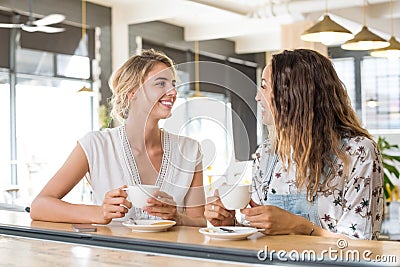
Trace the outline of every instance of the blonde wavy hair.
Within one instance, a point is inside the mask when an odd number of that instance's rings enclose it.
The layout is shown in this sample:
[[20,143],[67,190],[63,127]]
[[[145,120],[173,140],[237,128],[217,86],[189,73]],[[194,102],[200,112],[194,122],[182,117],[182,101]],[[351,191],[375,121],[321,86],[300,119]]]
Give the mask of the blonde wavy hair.
[[122,121],[127,118],[129,107],[129,92],[135,91],[143,85],[148,74],[156,64],[163,63],[173,71],[173,75],[176,76],[176,72],[173,61],[162,52],[151,49],[143,50],[140,55],[135,55],[131,57],[120,67],[114,72],[109,81],[110,88],[112,89],[113,95],[110,102],[112,107],[111,114],[113,118]]
[[[296,181],[298,188],[306,187],[308,200],[312,200],[318,190],[320,181],[326,186],[338,171],[334,164],[335,155],[344,163],[344,174],[348,174],[349,161],[341,147],[341,141],[344,136],[351,137],[364,136],[372,140],[371,136],[362,126],[355,112],[351,106],[349,97],[330,60],[316,51],[304,49],[298,49],[291,51],[286,50],[273,56],[271,60],[272,82],[272,102],[274,114],[277,148],[277,152],[284,164],[290,164],[292,159],[296,165]],[[324,167],[330,167],[332,171],[329,176]],[[321,181],[324,175],[326,180]]]

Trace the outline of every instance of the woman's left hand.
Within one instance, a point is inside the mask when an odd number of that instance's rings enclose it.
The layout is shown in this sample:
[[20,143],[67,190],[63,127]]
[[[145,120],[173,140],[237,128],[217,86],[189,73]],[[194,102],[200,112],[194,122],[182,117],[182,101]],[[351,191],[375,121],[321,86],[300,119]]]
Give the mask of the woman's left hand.
[[177,216],[177,212],[176,203],[173,199],[173,197],[164,192],[160,191],[158,191],[154,193],[154,197],[147,200],[148,206],[144,207],[143,210],[147,212],[151,215],[160,217],[167,220],[173,220]]
[[241,210],[241,213],[245,215],[245,219],[250,222],[250,226],[265,229],[264,233],[269,235],[292,234],[309,234],[303,231],[308,227],[305,225],[312,225],[312,223],[300,216],[291,213],[285,210],[278,207],[269,205],[261,206],[257,204],[252,200],[250,201],[251,208],[246,208]]

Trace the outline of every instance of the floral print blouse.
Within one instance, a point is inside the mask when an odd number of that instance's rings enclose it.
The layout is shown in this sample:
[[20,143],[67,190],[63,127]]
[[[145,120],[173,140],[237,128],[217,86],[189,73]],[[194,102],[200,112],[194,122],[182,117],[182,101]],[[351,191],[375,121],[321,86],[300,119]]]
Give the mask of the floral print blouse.
[[[366,137],[355,137],[344,140],[342,148],[346,153],[350,159],[349,166],[350,173],[347,181],[344,174],[343,163],[338,157],[335,162],[337,172],[330,183],[330,187],[322,188],[322,185],[316,195],[317,204],[320,223],[323,228],[335,233],[343,234],[352,238],[365,239],[376,239],[379,235],[382,218],[384,204],[383,185],[383,167],[380,153],[375,143]],[[299,191],[295,183],[295,163],[290,164],[290,168],[286,171],[279,159],[276,159],[275,165],[270,165],[274,154],[271,154],[271,142],[267,139],[257,150],[253,168],[253,188],[259,188],[253,192],[252,199],[260,204],[265,204],[263,199],[266,191],[270,194],[290,194],[305,193],[305,189]],[[267,176],[266,172],[268,168],[272,168],[272,174],[269,185],[265,187]]]

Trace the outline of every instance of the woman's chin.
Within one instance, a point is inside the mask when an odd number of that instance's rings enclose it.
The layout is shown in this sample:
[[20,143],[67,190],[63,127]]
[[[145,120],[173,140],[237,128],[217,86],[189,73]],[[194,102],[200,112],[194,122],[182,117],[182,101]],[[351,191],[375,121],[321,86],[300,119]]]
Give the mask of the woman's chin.
[[151,112],[150,117],[157,120],[166,119],[170,117],[171,117],[172,113],[172,109],[168,109],[163,107],[154,107]]
[[158,119],[158,120],[170,118],[172,116],[172,112],[161,112],[159,113],[154,115],[154,118]]
[[270,127],[270,126],[274,126],[274,121],[272,120],[264,120],[262,121],[263,125]]

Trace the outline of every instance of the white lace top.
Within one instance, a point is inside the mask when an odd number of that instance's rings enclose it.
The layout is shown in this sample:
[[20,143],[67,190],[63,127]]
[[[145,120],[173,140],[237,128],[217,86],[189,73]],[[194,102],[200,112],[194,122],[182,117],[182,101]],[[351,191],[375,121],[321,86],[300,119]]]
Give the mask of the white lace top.
[[[332,232],[344,234],[352,238],[369,239],[376,239],[380,231],[382,219],[384,199],[383,190],[383,170],[380,154],[374,142],[364,137],[349,138],[342,148],[350,159],[349,166],[350,173],[344,173],[343,164],[338,158],[335,163],[337,170],[333,180],[329,184],[331,188],[320,188],[317,194],[316,198],[320,223],[324,229],[330,230]],[[272,176],[269,184],[266,188],[265,184],[269,160],[272,159],[270,142],[266,141],[257,151],[253,169],[253,188],[258,188],[253,193],[253,199],[258,203],[263,204],[263,197],[267,189],[269,194],[295,194],[299,192],[305,192],[305,190],[298,190],[295,181],[295,164],[292,162],[290,170],[285,170],[278,158],[272,172]]]
[[[118,127],[89,133],[79,140],[88,160],[89,168],[88,181],[93,190],[93,194],[94,204],[101,205],[106,193],[123,185],[131,185],[141,183],[139,174],[126,134],[124,125]],[[195,168],[202,160],[199,143],[196,141],[187,137],[179,136],[163,131],[163,146],[164,152],[160,172],[156,181],[156,185],[160,186],[161,190],[172,196],[180,209],[184,207],[185,197],[192,182]],[[153,218],[140,209],[132,208],[124,218]]]

